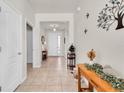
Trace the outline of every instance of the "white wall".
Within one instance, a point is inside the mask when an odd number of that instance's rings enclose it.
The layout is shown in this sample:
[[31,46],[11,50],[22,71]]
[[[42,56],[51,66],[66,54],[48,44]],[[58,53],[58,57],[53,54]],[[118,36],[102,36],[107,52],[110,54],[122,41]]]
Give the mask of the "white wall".
[[[116,23],[112,26],[110,30],[107,32],[106,31],[102,29],[98,29],[97,24],[98,14],[104,7],[106,3],[106,0],[79,0],[78,6],[81,6],[81,11],[79,12],[76,11],[75,14],[75,40],[77,55],[77,63],[81,63],[88,62],[89,60],[87,57],[86,53],[91,49],[95,49],[96,53],[96,58],[95,62],[101,63],[102,64],[106,64],[110,65],[121,74],[124,76],[123,68],[124,62],[124,29],[119,30],[115,30],[116,26]],[[88,20],[85,15],[86,15],[87,11],[90,15]],[[89,30],[85,36],[84,31],[85,28]]]
[[16,8],[18,10],[22,13],[27,20],[27,21],[33,25],[34,25],[34,11],[29,1],[27,0],[3,0],[4,2],[14,9]]
[[74,29],[74,23],[72,22],[74,22],[73,18],[73,14],[69,13],[62,14],[60,13],[56,14],[58,13],[52,14],[53,13],[49,14],[39,14],[41,13],[35,15],[35,26],[34,30],[35,28],[34,33],[35,31],[34,36],[34,47],[33,45],[34,51],[35,53],[33,57],[34,57],[33,62],[35,62],[33,67],[37,67],[41,66],[41,45],[40,36],[41,38],[40,29],[40,22],[49,21],[62,21],[67,22],[65,21],[69,22],[69,44],[68,45],[72,43],[73,43],[74,39],[73,33]]

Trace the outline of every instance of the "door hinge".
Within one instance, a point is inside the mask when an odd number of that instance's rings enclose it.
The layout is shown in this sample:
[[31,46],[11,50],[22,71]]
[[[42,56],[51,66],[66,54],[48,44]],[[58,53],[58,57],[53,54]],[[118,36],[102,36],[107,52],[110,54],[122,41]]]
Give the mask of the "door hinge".
[[1,13],[2,9],[0,6],[0,11]]
[[2,52],[2,47],[0,45],[0,52]]
[[20,52],[18,52],[18,55],[22,55],[22,53]]
[[0,5],[0,12],[2,12],[2,7]]
[[0,93],[2,91],[2,87],[0,85]]

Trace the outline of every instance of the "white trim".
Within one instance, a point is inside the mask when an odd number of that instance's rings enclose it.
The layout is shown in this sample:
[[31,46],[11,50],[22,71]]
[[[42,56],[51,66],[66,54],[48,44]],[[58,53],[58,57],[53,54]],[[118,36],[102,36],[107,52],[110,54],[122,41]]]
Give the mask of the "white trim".
[[40,68],[42,66],[40,65],[33,65],[33,68]]
[[20,11],[16,8],[11,5],[11,6],[6,3],[5,0],[1,0],[1,2],[5,4],[8,8],[10,8],[16,12],[18,14],[22,15],[22,12]]
[[21,84],[26,80],[27,76],[26,76],[21,80],[20,84]]
[[69,22],[69,34],[68,32],[69,37],[69,41],[67,45],[67,47],[74,42],[74,14],[72,13],[52,13],[54,14],[50,13],[46,13],[44,14],[39,13],[35,14],[35,24],[34,31],[35,29],[34,34],[34,42],[33,49],[35,53],[34,52],[33,59],[34,57],[33,62],[35,62],[33,67],[40,67],[41,65],[41,58],[42,60],[41,55],[42,57],[41,52],[42,51],[41,48],[40,42],[41,44],[40,39],[40,22],[43,22],[46,21],[44,22],[49,21],[60,21],[64,22],[62,21],[67,22]]
[[[34,29],[33,24],[31,24],[26,18],[25,20],[25,31],[26,37],[25,35],[26,41],[26,47],[25,45],[26,49],[26,70],[27,68],[27,62],[28,64],[27,59],[27,24],[29,24],[32,28],[32,34],[34,34],[33,31],[34,33]],[[34,62],[32,57],[32,66],[33,68],[37,68],[38,67],[34,67]],[[34,55],[34,51],[32,50],[33,55]],[[33,40],[32,42],[34,43]],[[33,35],[33,36],[34,36],[35,35]],[[26,72],[27,74],[27,71]]]

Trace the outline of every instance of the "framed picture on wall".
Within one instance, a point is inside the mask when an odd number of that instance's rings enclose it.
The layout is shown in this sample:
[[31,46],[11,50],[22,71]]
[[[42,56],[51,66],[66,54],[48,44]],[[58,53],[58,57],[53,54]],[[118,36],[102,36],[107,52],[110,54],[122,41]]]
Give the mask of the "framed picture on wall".
[[43,45],[45,41],[45,37],[43,36],[41,36],[41,41]]

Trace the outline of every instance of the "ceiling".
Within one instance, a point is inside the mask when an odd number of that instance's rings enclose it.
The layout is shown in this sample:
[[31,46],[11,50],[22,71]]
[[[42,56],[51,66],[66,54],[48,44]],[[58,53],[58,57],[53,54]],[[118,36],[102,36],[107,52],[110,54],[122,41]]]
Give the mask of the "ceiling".
[[75,9],[76,3],[77,0],[29,0],[34,9],[36,13],[73,13]]
[[45,31],[53,31],[54,26],[53,28],[52,25],[56,25],[55,29],[56,27],[56,31],[63,31],[67,30],[68,26],[68,22],[57,22],[53,21],[55,22],[41,22],[41,29],[43,29]]

